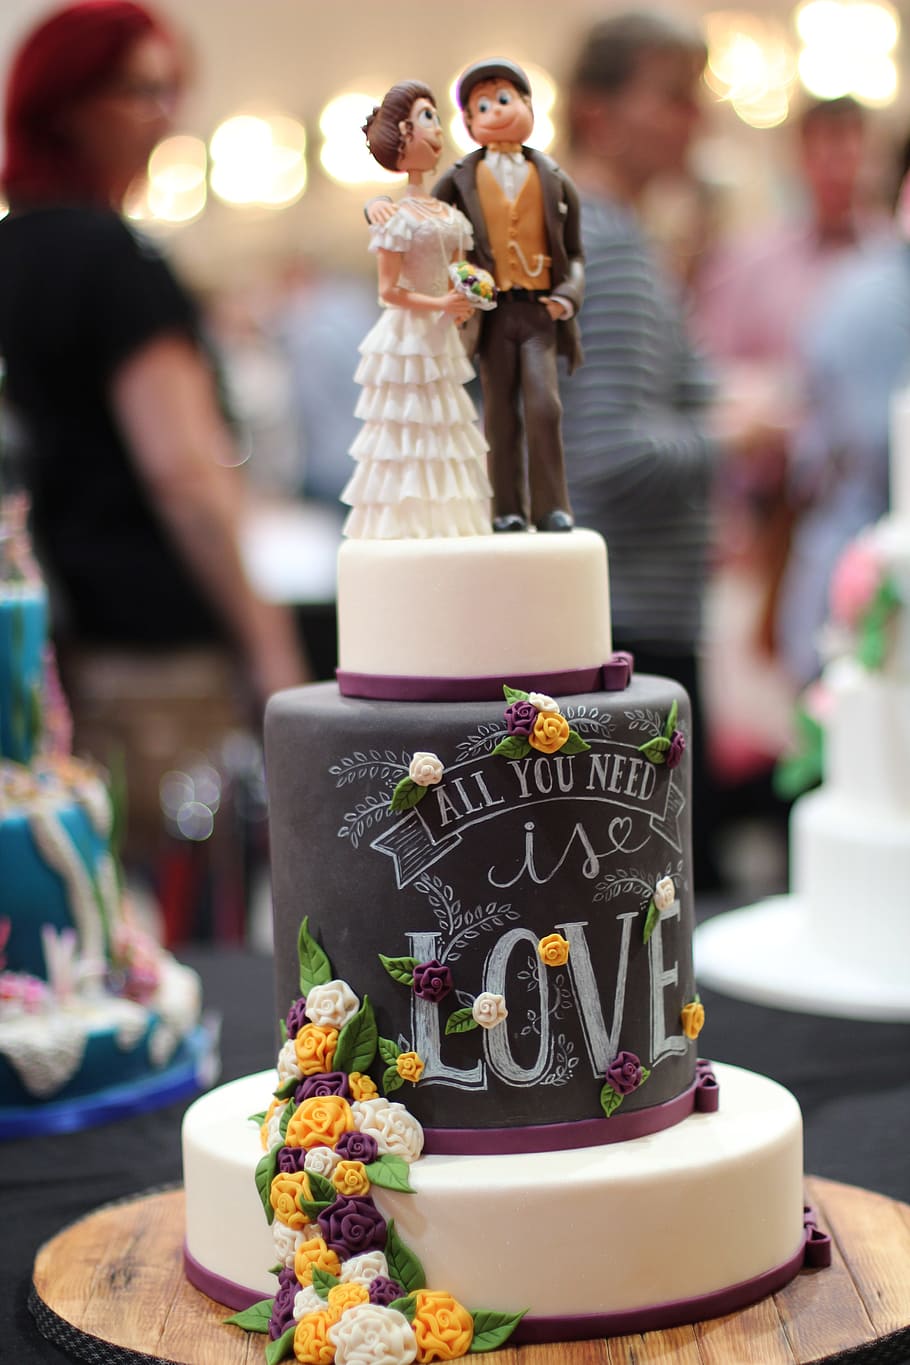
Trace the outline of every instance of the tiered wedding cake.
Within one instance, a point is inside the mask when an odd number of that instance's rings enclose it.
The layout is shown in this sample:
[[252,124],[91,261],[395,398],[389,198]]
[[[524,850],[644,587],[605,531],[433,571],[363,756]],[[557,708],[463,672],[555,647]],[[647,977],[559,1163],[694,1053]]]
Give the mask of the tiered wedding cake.
[[0,510],[0,1136],[71,1129],[194,1093],[209,1075],[209,1040],[200,1027],[200,981],[136,927],[128,913],[111,850],[113,815],[111,799],[101,774],[69,753],[69,725],[46,640],[46,593],[28,550],[22,502],[9,499]]
[[825,634],[830,661],[807,697],[806,735],[816,725],[823,751],[823,785],[795,802],[791,822],[791,893],[707,922],[696,935],[699,979],[731,994],[799,1010],[866,1019],[910,1019],[910,898],[905,881],[910,847],[910,389],[897,394],[892,404],[891,513],[849,546],[835,572],[831,590],[831,622]]

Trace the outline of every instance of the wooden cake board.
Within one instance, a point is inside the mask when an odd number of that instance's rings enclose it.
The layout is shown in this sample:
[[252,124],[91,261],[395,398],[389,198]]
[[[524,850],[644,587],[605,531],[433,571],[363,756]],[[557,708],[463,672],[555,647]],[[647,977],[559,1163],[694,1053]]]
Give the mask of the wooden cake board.
[[[611,1339],[505,1348],[488,1358],[497,1365],[716,1365],[808,1365],[815,1362],[841,1362],[848,1365],[906,1365],[910,1360],[910,1206],[862,1189],[808,1177],[805,1193],[833,1242],[833,1265],[823,1270],[804,1270],[779,1293],[743,1311],[689,1326]],[[222,1325],[230,1311],[194,1289],[183,1277],[184,1194],[179,1188],[104,1207],[63,1231],[41,1248],[35,1262],[30,1306],[42,1335],[78,1359],[120,1365],[263,1365],[265,1337]]]

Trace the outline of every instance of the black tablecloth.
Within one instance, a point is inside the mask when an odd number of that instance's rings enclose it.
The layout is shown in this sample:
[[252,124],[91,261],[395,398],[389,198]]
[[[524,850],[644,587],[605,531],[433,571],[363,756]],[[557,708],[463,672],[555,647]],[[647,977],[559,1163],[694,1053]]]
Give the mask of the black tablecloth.
[[[760,1008],[701,990],[708,1021],[703,1039],[705,1055],[767,1074],[791,1089],[801,1104],[805,1122],[805,1168],[808,1173],[876,1190],[910,1203],[910,1025],[845,1021]],[[179,1129],[185,1104],[63,1137],[31,1138],[0,1144],[0,1359],[16,1365],[64,1361],[66,1357],[39,1337],[26,1307],[33,1260],[40,1245],[68,1224],[105,1203],[180,1180]],[[274,1065],[275,1033],[271,959],[240,951],[209,948],[180,955],[202,974],[207,1007],[223,1014],[222,1081]]]

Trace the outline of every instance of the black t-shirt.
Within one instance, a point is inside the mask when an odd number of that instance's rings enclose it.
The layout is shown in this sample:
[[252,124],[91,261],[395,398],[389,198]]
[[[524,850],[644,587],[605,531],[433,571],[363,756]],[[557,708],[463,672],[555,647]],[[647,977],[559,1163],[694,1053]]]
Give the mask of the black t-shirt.
[[115,423],[108,395],[111,378],[121,363],[155,337],[178,332],[198,341],[197,311],[156,247],[109,209],[58,205],[10,215],[0,223],[0,352],[7,369],[5,395],[25,434],[24,480],[31,496],[35,546],[50,581],[62,631],[83,643],[156,647],[207,642],[220,638],[219,624],[155,513]]

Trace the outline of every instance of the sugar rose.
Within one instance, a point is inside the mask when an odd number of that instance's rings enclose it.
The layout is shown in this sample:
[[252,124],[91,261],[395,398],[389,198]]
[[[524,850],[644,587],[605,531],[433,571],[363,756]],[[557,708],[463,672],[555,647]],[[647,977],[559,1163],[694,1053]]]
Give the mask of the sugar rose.
[[358,1304],[369,1302],[369,1293],[367,1287],[354,1281],[335,1285],[330,1289],[327,1302],[329,1311],[337,1318]]
[[335,1358],[335,1349],[328,1337],[328,1331],[334,1319],[328,1312],[309,1313],[300,1320],[295,1331],[293,1342],[294,1358],[302,1365],[331,1365]]
[[666,876],[657,881],[653,895],[655,906],[659,913],[663,913],[671,907],[676,897],[675,885],[672,877]]
[[345,981],[336,979],[324,984],[313,987],[309,992],[306,999],[306,1013],[311,1024],[340,1030],[356,1014],[360,1007],[360,1001]]
[[296,1250],[304,1241],[303,1231],[290,1228],[276,1218],[272,1224],[272,1234],[277,1261],[282,1265],[292,1269],[294,1265]]
[[686,748],[686,740],[684,735],[678,730],[674,730],[670,738],[670,744],[666,754],[665,762],[668,769],[673,769],[679,766]]
[[383,1155],[389,1153],[400,1156],[409,1163],[417,1160],[423,1149],[423,1131],[419,1123],[402,1104],[380,1097],[354,1103],[351,1107],[354,1125],[359,1131],[369,1134],[376,1140],[379,1154]]
[[299,1030],[294,1041],[295,1054],[303,1077],[331,1071],[338,1039],[338,1030],[333,1027],[326,1027],[310,1024]]
[[296,1088],[294,1097],[297,1105],[314,1096],[322,1096],[330,1094],[340,1095],[347,1099],[350,1095],[349,1079],[346,1073],[342,1071],[333,1071],[306,1076]]
[[304,1169],[314,1172],[330,1180],[332,1174],[340,1159],[339,1155],[329,1147],[323,1146],[317,1146],[303,1153],[302,1149],[290,1149],[301,1151]]
[[345,1313],[340,1320],[329,1328],[329,1339],[334,1347],[336,1365],[409,1365],[417,1357],[417,1344],[414,1332],[406,1317],[396,1310],[370,1303],[356,1305]]
[[343,1264],[340,1278],[342,1282],[355,1281],[362,1284],[369,1285],[374,1279],[388,1277],[388,1265],[384,1251],[374,1250],[348,1258]]
[[293,1302],[293,1316],[295,1321],[311,1313],[321,1313],[325,1311],[325,1303],[313,1287],[311,1283],[302,1287],[298,1286],[298,1291]]
[[337,1251],[342,1260],[359,1253],[385,1249],[387,1230],[385,1220],[371,1199],[362,1197],[342,1197],[336,1199],[333,1204],[319,1213],[318,1220],[321,1233],[328,1246]]
[[412,1324],[418,1347],[417,1358],[419,1362],[447,1361],[464,1355],[469,1351],[473,1338],[473,1320],[468,1310],[445,1292],[420,1290],[414,1294],[415,1312]]
[[278,1340],[297,1318],[295,1308],[298,1285],[294,1271],[283,1267],[278,1276],[279,1286],[274,1299],[268,1326],[268,1335],[271,1340]]
[[694,1001],[686,1004],[681,1011],[681,1024],[684,1035],[691,1040],[697,1039],[704,1025],[705,1019],[705,1010],[700,1001]]
[[264,1151],[271,1151],[273,1147],[280,1144],[279,1125],[283,1111],[288,1101],[275,1098],[270,1103],[263,1122],[260,1128],[260,1140]]
[[483,992],[475,998],[472,1007],[472,1014],[474,1019],[482,1028],[489,1029],[501,1024],[509,1014],[502,995],[489,992]]
[[321,1146],[333,1147],[342,1133],[349,1131],[355,1127],[351,1105],[341,1096],[328,1095],[309,1099],[300,1104],[288,1123],[285,1140],[286,1145],[309,1150]]
[[409,765],[408,776],[418,785],[424,787],[438,784],[442,779],[444,772],[444,766],[436,754],[431,752],[417,751],[413,756]]
[[301,1230],[310,1220],[299,1208],[297,1203],[298,1195],[302,1195],[305,1200],[312,1200],[308,1177],[305,1171],[287,1174],[281,1172],[275,1176],[271,1183],[269,1199],[277,1219],[293,1230]]
[[541,711],[538,715],[528,740],[531,747],[543,753],[552,754],[562,748],[568,739],[570,727],[565,718],[560,714]]
[[415,1051],[401,1052],[396,1059],[396,1069],[399,1076],[404,1080],[416,1084],[421,1078],[424,1068],[424,1062]]
[[644,1070],[639,1058],[635,1053],[623,1050],[619,1052],[607,1069],[605,1079],[619,1095],[625,1096],[637,1089],[644,1079]]
[[453,980],[451,970],[447,964],[440,963],[436,958],[415,966],[413,973],[413,990],[415,995],[436,1004],[447,996],[453,988]]
[[278,1080],[280,1086],[292,1078],[298,1080],[302,1077],[297,1059],[294,1039],[289,1037],[280,1050],[277,1061]]
[[377,1141],[367,1134],[355,1131],[342,1135],[336,1146],[336,1153],[339,1158],[352,1162],[358,1162],[368,1165],[376,1160],[379,1153]]
[[329,1248],[322,1237],[316,1237],[302,1243],[297,1249],[294,1261],[294,1270],[298,1283],[303,1286],[312,1284],[313,1271],[318,1268],[336,1277],[340,1275],[341,1263],[336,1252]]
[[362,1161],[341,1160],[335,1168],[331,1176],[332,1184],[339,1193],[347,1195],[365,1195],[369,1193],[371,1182]]
[[538,709],[528,700],[517,700],[506,707],[504,714],[508,734],[514,736],[525,738],[530,735],[538,715]]
[[370,1076],[357,1072],[351,1072],[348,1077],[351,1096],[356,1102],[378,1097],[378,1089]]
[[569,953],[569,942],[559,933],[553,932],[538,941],[538,954],[542,962],[549,967],[561,966],[566,963]]
[[528,696],[528,701],[537,711],[542,713],[559,714],[560,708],[557,702],[549,695],[537,692],[531,692]]

